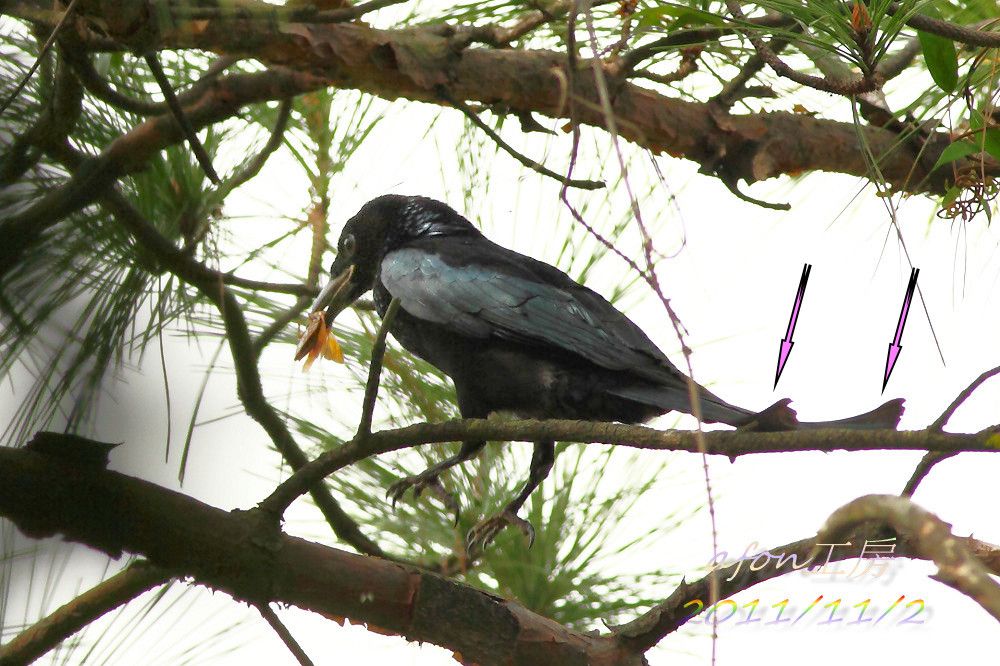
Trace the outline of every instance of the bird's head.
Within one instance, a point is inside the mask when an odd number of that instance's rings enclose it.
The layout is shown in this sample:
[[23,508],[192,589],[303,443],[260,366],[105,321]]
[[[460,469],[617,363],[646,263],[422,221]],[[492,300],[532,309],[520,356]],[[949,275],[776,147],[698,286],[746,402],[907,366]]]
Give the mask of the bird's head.
[[331,324],[338,314],[374,286],[382,259],[389,252],[417,239],[432,236],[479,234],[478,230],[467,220],[446,204],[426,197],[394,195],[383,195],[368,202],[345,224],[337,245],[337,255],[330,269],[330,279],[312,306],[312,312],[325,309],[327,323]]

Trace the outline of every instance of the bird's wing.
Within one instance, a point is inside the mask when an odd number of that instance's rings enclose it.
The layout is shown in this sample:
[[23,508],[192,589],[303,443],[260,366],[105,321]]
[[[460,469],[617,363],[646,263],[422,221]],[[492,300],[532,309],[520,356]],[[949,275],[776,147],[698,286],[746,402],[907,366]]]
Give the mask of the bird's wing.
[[679,378],[679,373],[665,356],[638,327],[600,295],[580,285],[557,269],[482,239],[473,239],[466,242],[453,241],[422,247],[407,247],[388,253],[381,264],[380,279],[390,294],[400,299],[402,307],[412,316],[443,325],[460,334],[475,338],[493,337],[540,345],[549,345],[580,356],[601,367],[616,370],[629,370],[656,382]]

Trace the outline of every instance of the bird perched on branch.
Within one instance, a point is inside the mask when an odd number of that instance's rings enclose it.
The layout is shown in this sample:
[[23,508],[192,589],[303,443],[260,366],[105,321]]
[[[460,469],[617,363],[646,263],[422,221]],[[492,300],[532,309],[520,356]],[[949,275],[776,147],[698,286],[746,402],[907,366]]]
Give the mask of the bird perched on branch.
[[[523,418],[560,418],[638,423],[671,411],[692,412],[687,379],[643,331],[599,294],[581,285],[557,268],[491,242],[470,222],[444,203],[420,196],[383,195],[365,204],[342,230],[330,279],[312,309],[326,311],[326,324],[363,294],[372,289],[377,310],[383,317],[393,297],[401,304],[389,330],[402,346],[452,377],[463,418],[484,418],[496,411],[511,412]],[[841,421],[808,424],[798,422],[785,399],[760,412],[739,408],[696,385],[702,420],[757,430],[779,430],[822,427],[895,428],[902,412],[902,400],[891,401],[866,414]],[[506,524],[518,527],[533,541],[533,527],[516,514],[549,472],[554,460],[554,441],[536,442],[525,487],[499,514],[473,527],[467,538],[470,548],[484,548]],[[409,487],[417,494],[429,487],[440,488],[439,475],[452,466],[472,458],[485,446],[485,441],[464,441],[459,452],[416,476],[400,480],[387,491],[394,504]]]

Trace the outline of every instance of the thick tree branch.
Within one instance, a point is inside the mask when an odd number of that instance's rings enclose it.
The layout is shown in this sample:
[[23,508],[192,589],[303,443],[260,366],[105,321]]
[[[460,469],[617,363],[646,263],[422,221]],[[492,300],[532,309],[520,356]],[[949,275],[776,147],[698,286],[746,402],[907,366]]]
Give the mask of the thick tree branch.
[[[572,93],[581,102],[577,122],[603,128],[605,121],[594,76],[575,76],[573,90],[563,90],[566,63],[563,53],[472,48],[455,53],[446,39],[421,28],[381,31],[345,24],[322,26],[294,26],[254,48],[246,29],[228,22],[212,22],[197,34],[174,33],[163,36],[164,45],[175,48],[196,47],[260,58],[266,62],[325,73],[335,85],[359,89],[389,98],[402,97],[439,104],[442,87],[451,98],[500,105],[514,112],[535,112],[556,117],[568,117],[564,96]],[[740,116],[707,113],[707,105],[671,99],[628,83],[617,86],[613,109],[623,137],[647,148],[696,161],[708,172],[715,173],[723,162],[731,173],[748,182],[810,170],[825,170],[865,176],[868,172],[855,129],[851,125],[781,113]],[[941,191],[945,176],[929,176],[926,166],[914,165],[915,153],[898,146],[895,134],[868,127],[863,131],[889,182],[904,190],[917,187]],[[934,161],[949,140],[944,134],[927,150]]]
[[[477,48],[454,51],[448,39],[425,27],[398,30],[378,30],[351,24],[288,24],[282,31],[265,30],[258,21],[208,20],[192,24],[180,22],[148,48],[170,49],[203,48],[231,56],[244,56],[282,67],[278,71],[224,76],[177,97],[194,131],[232,116],[248,104],[292,96],[332,84],[383,96],[441,103],[441,89],[454,99],[500,105],[514,112],[532,112],[568,118],[567,93],[579,102],[573,121],[604,128],[606,120],[594,76],[566,76],[564,55],[556,52]],[[785,113],[732,115],[707,104],[671,99],[626,82],[616,87],[613,108],[620,135],[642,146],[697,162],[705,172],[751,183],[776,176],[818,170],[868,176],[869,170],[856,129],[850,124]],[[0,276],[15,265],[25,248],[38,241],[47,228],[95,201],[116,179],[143,167],[153,154],[184,139],[172,116],[162,115],[146,120],[82,165],[65,185],[50,191],[27,209],[0,224],[5,243],[0,256]],[[899,140],[895,132],[877,127],[860,129],[865,143],[881,160],[880,169],[888,183],[899,191],[945,191],[949,170],[928,171],[951,140],[946,133],[931,134],[921,152]],[[145,4],[130,0],[113,16],[100,16],[126,45],[134,28],[128,21],[144,15]],[[29,2],[7,8],[12,15],[38,19]],[[566,81],[573,81],[572,91],[564,89]]]
[[269,602],[291,604],[331,617],[346,617],[377,630],[446,647],[461,654],[463,660],[487,666],[570,666],[641,666],[642,658],[626,652],[613,636],[595,637],[572,631],[515,603],[409,566],[354,554],[285,535],[272,522],[253,512],[225,512],[151,483],[106,470],[69,465],[56,457],[5,447],[0,450],[0,514],[11,519],[31,538],[59,534],[116,556],[124,551],[144,554],[152,563],[256,605]]
[[[282,534],[271,521],[253,511],[227,513],[151,483],[91,466],[82,466],[30,450],[0,449],[0,514],[13,520],[28,536],[38,538],[59,534],[116,556],[125,551],[141,553],[163,570],[186,576],[259,606],[271,602],[288,603],[332,617],[348,617],[378,630],[433,643],[459,652],[464,660],[482,664],[636,666],[645,663],[640,655],[692,617],[687,602],[708,598],[709,577],[679,586],[665,602],[606,636],[581,635],[528,611],[519,605],[404,565],[355,555]],[[857,500],[835,513],[818,536],[770,549],[763,562],[740,560],[717,571],[722,596],[729,596],[752,585],[813,564],[824,564],[862,555],[865,541],[895,536],[880,525],[887,520],[900,537],[883,557],[931,558],[941,567],[940,577],[987,605],[995,603],[996,586],[985,572],[1000,573],[1000,548],[973,539],[953,537],[942,522],[910,503],[891,496],[874,496]],[[825,547],[850,541],[853,546]]]
[[[453,49],[449,40],[428,27],[383,31],[350,24],[287,24],[281,31],[265,30],[256,21],[208,20],[192,24],[181,22],[158,36],[155,48],[170,49],[198,48],[253,58],[308,73],[313,88],[323,84],[313,73],[342,88],[354,88],[388,98],[402,97],[439,104],[441,86],[454,99],[500,105],[514,112],[533,112],[567,118],[566,93],[574,94],[580,101],[577,122],[603,128],[604,119],[593,76],[576,76],[573,91],[564,90],[566,57],[559,52],[483,48]],[[722,165],[734,176],[749,183],[784,174],[821,170],[865,176],[869,171],[853,125],[786,113],[739,115],[708,113],[708,105],[668,98],[627,82],[617,86],[613,109],[623,137],[645,147],[695,161],[708,173],[717,173]],[[928,171],[950,139],[943,133],[934,135],[921,158],[910,147],[898,145],[896,133],[878,128],[864,128],[864,141],[882,161],[880,167],[888,182],[900,190],[944,191],[946,174]],[[242,104],[261,100],[229,86],[230,116]],[[184,109],[195,127],[203,126],[207,119],[197,119],[197,109]],[[130,33],[121,26],[121,39],[127,43]],[[180,140],[174,132],[170,143]]]
[[[717,566],[714,571],[719,581],[721,598],[729,597],[761,583],[786,574],[860,557],[874,557],[871,551],[866,552],[866,543],[893,539],[890,552],[880,548],[876,556],[928,559],[922,546],[904,534],[897,535],[882,522],[876,520],[857,525],[841,525],[836,533],[831,532],[773,547]],[[694,617],[690,602],[696,598],[708,605],[711,576],[706,576],[692,582],[682,582],[667,599],[631,622],[614,628],[620,639],[638,652],[644,652]],[[968,537],[955,540],[965,549],[973,553],[979,564],[1000,576],[1000,547]]]
[[898,533],[908,537],[913,554],[922,559],[932,560],[939,568],[934,578],[956,589],[977,602],[996,619],[1000,622],[1000,586],[990,578],[988,569],[967,549],[962,541],[951,533],[950,525],[906,498],[890,495],[870,495],[856,499],[833,513],[817,536],[818,543],[831,543],[830,539],[856,525],[872,521],[886,522]]

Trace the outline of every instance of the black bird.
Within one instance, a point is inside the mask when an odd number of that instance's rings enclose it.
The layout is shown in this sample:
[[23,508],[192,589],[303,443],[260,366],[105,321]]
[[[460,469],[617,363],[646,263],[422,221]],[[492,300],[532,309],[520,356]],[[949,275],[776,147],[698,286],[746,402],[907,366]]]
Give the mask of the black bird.
[[[491,242],[469,221],[444,203],[420,196],[383,195],[365,204],[342,230],[329,282],[314,305],[314,311],[326,308],[327,323],[368,290],[373,290],[376,308],[383,317],[393,297],[400,299],[400,308],[389,330],[403,347],[444,371],[454,381],[459,409],[464,418],[484,418],[496,411],[512,412],[523,418],[563,418],[638,423],[670,411],[691,412],[686,378],[634,323],[602,297],[556,268]],[[785,399],[758,414],[730,404],[698,386],[702,420],[763,431],[812,427],[895,428],[902,412],[902,400],[891,401],[866,414],[841,421],[808,424],[797,422]],[[516,513],[552,468],[555,442],[536,442],[527,483],[500,514],[477,525],[468,535],[470,547],[484,548],[507,523],[519,527],[531,542],[534,529]],[[410,486],[416,492],[439,485],[439,473],[476,455],[486,442],[465,441],[459,452],[416,476],[400,480],[387,491],[394,504]]]

